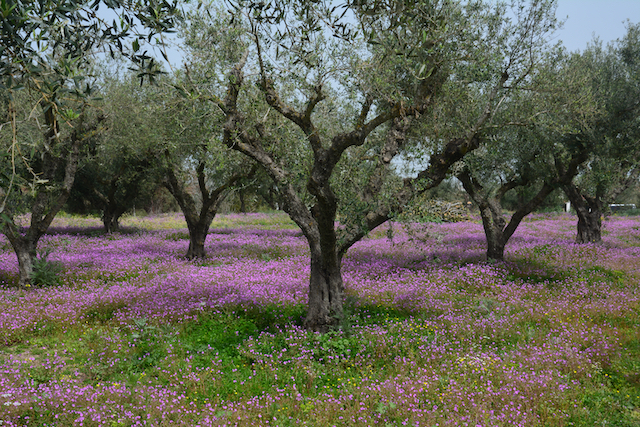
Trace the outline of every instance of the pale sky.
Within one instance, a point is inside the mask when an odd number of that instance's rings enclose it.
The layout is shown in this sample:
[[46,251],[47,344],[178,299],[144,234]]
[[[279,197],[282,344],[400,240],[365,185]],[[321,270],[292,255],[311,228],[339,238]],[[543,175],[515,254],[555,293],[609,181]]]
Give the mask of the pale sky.
[[584,50],[594,35],[599,37],[605,45],[609,42],[624,36],[626,29],[624,22],[628,19],[633,23],[640,22],[640,0],[559,0],[556,15],[559,19],[566,19],[564,28],[557,33],[557,40],[561,40],[569,51]]

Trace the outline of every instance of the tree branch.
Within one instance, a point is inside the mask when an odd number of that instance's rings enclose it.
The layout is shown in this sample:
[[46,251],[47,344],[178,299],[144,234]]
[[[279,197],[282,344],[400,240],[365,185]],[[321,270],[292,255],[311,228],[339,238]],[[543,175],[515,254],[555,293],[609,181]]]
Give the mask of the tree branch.
[[525,186],[529,184],[530,180],[529,178],[522,177],[514,179],[507,182],[501,186],[496,193],[496,199],[501,200],[507,192],[517,187],[521,186]]
[[272,80],[267,77],[262,57],[261,48],[257,34],[254,34],[255,41],[258,54],[259,63],[262,80],[262,89],[265,94],[265,99],[268,104],[286,118],[298,126],[308,138],[315,155],[318,156],[322,150],[322,144],[316,129],[311,120],[311,116],[316,105],[324,99],[325,95],[322,90],[322,85],[319,84],[314,87],[314,93],[309,99],[304,112],[299,112],[282,101],[282,100],[274,86]]
[[194,199],[191,195],[184,191],[178,180],[173,167],[168,150],[165,150],[165,157],[167,158],[166,179],[163,183],[164,187],[173,195],[185,216],[188,224],[197,222],[195,217],[197,211]]
[[513,234],[524,217],[530,214],[535,209],[542,204],[545,199],[556,187],[556,185],[545,182],[537,194],[525,204],[519,207],[513,214],[504,230],[503,236],[507,242]]
[[223,141],[229,147],[250,157],[263,167],[276,184],[283,200],[285,209],[300,228],[305,236],[312,241],[319,241],[319,236],[314,219],[306,205],[299,197],[286,172],[262,147],[258,140],[247,132],[244,123],[244,117],[237,111],[237,100],[239,91],[243,83],[244,76],[242,70],[244,61],[236,65],[230,73],[227,94],[224,101],[226,116],[223,134]]
[[356,125],[358,129],[359,128],[364,127],[366,120],[366,118],[368,115],[373,103],[373,97],[369,95],[368,94],[362,106],[358,121]]
[[209,192],[206,187],[204,170],[205,168],[205,162],[201,160],[196,170],[197,178],[199,187],[203,200],[203,205],[208,204],[210,199]]
[[369,179],[362,193],[362,200],[369,204],[374,202],[383,185],[385,176],[388,174],[391,162],[400,148],[404,145],[406,138],[412,119],[408,117],[398,117],[393,120],[386,137],[385,144],[382,148],[378,160],[378,165]]

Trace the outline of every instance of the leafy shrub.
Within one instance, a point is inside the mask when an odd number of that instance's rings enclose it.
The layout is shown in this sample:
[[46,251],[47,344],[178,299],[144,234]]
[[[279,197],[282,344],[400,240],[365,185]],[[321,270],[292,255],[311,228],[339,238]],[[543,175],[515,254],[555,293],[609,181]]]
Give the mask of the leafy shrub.
[[39,253],[34,260],[33,265],[33,270],[31,274],[31,284],[35,286],[48,287],[62,284],[61,283],[59,275],[63,269],[62,263],[55,261],[50,261],[47,259],[51,253],[50,248],[44,251]]
[[314,344],[313,353],[314,359],[321,363],[323,363],[333,358],[348,359],[351,353],[356,354],[359,346],[359,342],[357,337],[346,337],[343,333],[336,331],[330,331],[324,334],[310,335],[309,338]]
[[157,365],[166,355],[167,334],[161,328],[147,323],[147,318],[134,319],[134,330],[131,335],[131,340],[132,352],[130,358],[130,364],[128,367],[130,371],[138,373]]

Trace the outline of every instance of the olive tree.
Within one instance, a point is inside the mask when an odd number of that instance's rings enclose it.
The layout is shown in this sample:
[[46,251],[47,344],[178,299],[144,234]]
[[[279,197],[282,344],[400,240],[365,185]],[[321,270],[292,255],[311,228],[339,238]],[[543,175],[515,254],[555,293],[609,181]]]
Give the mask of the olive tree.
[[595,40],[581,55],[575,55],[575,61],[579,61],[591,77],[588,85],[599,103],[601,114],[587,122],[587,129],[573,136],[580,149],[589,153],[588,160],[584,162],[576,178],[562,187],[576,212],[578,218],[576,243],[599,243],[601,238],[602,217],[610,203],[626,189],[636,185],[640,176],[640,135],[639,131],[640,93],[640,25],[628,24],[627,33],[623,38],[605,47]]
[[[224,114],[217,103],[211,101],[223,98],[225,90],[223,68],[238,57],[238,52],[242,52],[241,28],[233,25],[223,25],[215,13],[202,16],[199,10],[183,13],[178,28],[183,42],[184,60],[185,64],[151,93],[147,101],[154,106],[155,127],[160,133],[157,143],[158,157],[161,162],[161,183],[174,197],[185,217],[189,233],[190,242],[186,257],[190,259],[206,257],[205,242],[209,228],[221,204],[232,191],[242,189],[255,175],[256,169],[251,160],[227,148],[223,143]],[[207,15],[209,27],[203,25]],[[202,11],[211,12],[207,7]]]
[[99,212],[106,232],[110,233],[118,230],[121,216],[134,208],[136,203],[145,200],[158,186],[160,170],[156,152],[157,143],[161,135],[156,124],[156,109],[149,105],[149,92],[153,90],[146,85],[141,86],[133,72],[125,73],[117,71],[124,64],[121,62],[111,62],[101,65],[95,85],[101,99],[93,102],[104,118],[102,132],[83,148],[76,178],[65,208],[78,213]]
[[222,202],[234,188],[241,186],[256,172],[248,158],[243,158],[232,152],[227,152],[221,141],[222,118],[218,111],[211,111],[211,103],[174,97],[174,103],[159,116],[165,118],[164,132],[160,145],[164,149],[162,163],[163,179],[162,183],[174,197],[185,217],[189,233],[190,242],[186,257],[190,259],[206,257],[206,252],[204,246],[209,228]]
[[[595,119],[600,114],[596,101],[587,83],[591,77],[582,66],[574,61],[558,45],[537,66],[537,71],[518,89],[510,92],[505,101],[508,107],[498,113],[491,126],[487,127],[483,136],[493,142],[484,146],[464,158],[464,165],[457,174],[466,191],[479,208],[487,243],[487,259],[503,260],[505,246],[523,219],[542,204],[552,192],[571,183],[588,157],[587,151],[571,151],[571,139],[558,137],[586,130],[584,124],[567,122],[579,114],[583,121]],[[515,194],[517,200],[511,216],[507,218],[503,211],[502,200],[510,194]],[[556,162],[562,158],[563,167],[556,169]]]
[[[510,135],[501,135],[498,144],[493,144],[491,150],[477,150],[465,159],[465,165],[457,175],[466,191],[479,209],[487,244],[487,259],[503,261],[506,245],[523,219],[541,205],[550,194],[564,183],[570,182],[576,174],[583,159],[578,157],[574,159],[567,170],[560,176],[556,172],[549,145],[544,143],[544,138],[531,132],[520,132]],[[509,192],[516,192],[517,203],[511,217],[506,217],[501,202]]]
[[[341,262],[349,248],[373,229],[398,213],[413,197],[441,183],[452,165],[481,144],[480,132],[499,108],[504,92],[519,84],[531,70],[530,62],[538,60],[538,50],[555,22],[552,1],[518,2],[513,19],[507,17],[506,5],[477,2],[442,1],[422,2],[348,2],[337,7],[330,2],[273,2],[268,5],[231,1],[232,20],[249,26],[249,32],[243,35],[239,59],[229,72],[225,98],[212,98],[226,116],[224,139],[229,147],[257,161],[274,182],[285,210],[302,231],[309,244],[311,260],[309,304],[305,327],[323,332],[341,325],[344,290],[341,273]],[[481,92],[464,128],[430,139],[429,163],[413,178],[399,179],[391,161],[415,140],[425,141],[420,135],[437,113],[437,106],[470,89]],[[262,95],[249,110],[244,103],[257,85]]]
[[[19,266],[19,284],[24,286],[30,283],[37,243],[67,199],[74,180],[81,146],[99,130],[98,119],[91,118],[89,101],[93,93],[87,77],[93,54],[103,48],[113,54],[124,53],[140,66],[140,77],[152,76],[156,73],[155,64],[141,47],[156,34],[166,31],[172,24],[174,6],[164,1],[145,2],[112,0],[108,1],[47,0],[38,2],[1,2],[0,7],[2,22],[0,29],[0,88],[4,101],[2,136],[3,146],[2,170],[9,171],[0,177],[0,229],[8,238],[17,255]],[[98,10],[101,6],[112,10],[120,16],[120,23],[109,24],[99,17]],[[21,91],[27,93],[19,99],[30,103],[27,113],[20,115],[17,94]],[[30,213],[29,226],[25,227],[19,222],[18,215],[25,212]],[[34,126],[38,129],[40,137],[34,140]]]

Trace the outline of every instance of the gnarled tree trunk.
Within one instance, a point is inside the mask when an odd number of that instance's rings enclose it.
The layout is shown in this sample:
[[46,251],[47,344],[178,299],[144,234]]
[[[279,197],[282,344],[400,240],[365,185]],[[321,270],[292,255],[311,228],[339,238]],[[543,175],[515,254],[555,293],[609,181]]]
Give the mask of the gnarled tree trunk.
[[469,170],[463,170],[458,176],[463,185],[464,189],[474,202],[478,205],[484,229],[487,245],[487,250],[486,255],[488,260],[492,260],[503,261],[505,247],[510,235],[505,234],[505,227],[507,223],[503,215],[500,199],[516,183],[510,183],[509,186],[502,186],[494,195],[481,186],[480,182],[473,178]]
[[311,244],[310,280],[309,287],[309,307],[305,321],[305,327],[313,331],[324,332],[337,328],[341,325],[343,318],[343,306],[344,290],[341,272],[341,263],[334,251],[322,251],[319,245]]
[[209,228],[218,210],[220,204],[227,195],[230,188],[243,178],[250,177],[256,172],[256,167],[252,168],[248,174],[237,174],[232,176],[223,184],[211,190],[207,190],[205,172],[205,162],[200,162],[196,171],[198,182],[198,188],[203,199],[199,210],[193,196],[186,191],[183,184],[179,180],[171,163],[168,151],[166,155],[169,165],[167,169],[167,179],[163,184],[174,197],[178,203],[185,217],[189,232],[189,248],[185,255],[186,259],[202,258],[206,257],[205,243]]
[[200,188],[202,195],[202,204],[199,210],[193,196],[187,192],[182,184],[180,184],[172,166],[167,169],[167,180],[164,185],[174,197],[178,203],[185,218],[189,232],[189,246],[185,256],[187,259],[202,258],[206,258],[205,243],[210,225],[217,212],[218,205],[225,195],[222,190],[216,193],[211,196],[209,192],[204,185],[204,163],[200,163],[197,171],[202,185]]
[[571,182],[563,186],[563,189],[573,205],[578,218],[576,239],[576,243],[602,243],[602,222],[605,208],[607,205],[608,201],[612,201],[624,191],[637,183],[640,175],[640,167],[633,164],[627,164],[625,167],[625,178],[620,181],[614,186],[608,189],[608,191],[603,190],[597,191],[595,196],[591,197],[581,193],[580,189],[576,185]]
[[34,261],[36,257],[37,240],[31,239],[27,236],[19,235],[11,235],[7,234],[10,242],[17,256],[19,273],[19,280],[18,284],[20,287],[24,287],[30,284],[32,279]]
[[601,233],[602,223],[602,213],[599,209],[587,210],[589,211],[581,210],[578,214],[578,221],[577,228],[576,243],[601,243],[602,239]]
[[545,182],[536,195],[528,201],[519,204],[508,223],[502,213],[501,198],[511,189],[529,184],[529,179],[521,179],[510,181],[504,184],[494,193],[485,190],[479,182],[472,177],[470,171],[466,170],[457,176],[461,181],[465,190],[479,207],[487,243],[487,260],[503,261],[505,248],[507,243],[523,219],[541,204],[552,191],[557,183],[553,185]]
[[108,205],[104,207],[102,218],[103,225],[106,233],[111,233],[115,232],[119,230],[119,219],[124,213],[126,209],[113,207]]
[[206,257],[205,243],[209,228],[212,221],[215,216],[215,212],[212,213],[197,221],[192,216],[188,222],[189,236],[189,245],[188,250],[185,256],[187,259],[204,258]]
[[576,185],[571,182],[563,186],[563,190],[573,205],[576,211],[578,219],[576,239],[576,243],[601,243],[602,239],[601,233],[602,223],[602,215],[603,201],[598,197],[589,197],[582,195]]
[[508,239],[506,237],[504,232],[505,230],[506,221],[502,215],[501,208],[500,211],[490,208],[488,202],[479,208],[487,243],[487,251],[486,255],[488,260],[496,260],[500,261],[504,260],[504,251]]

